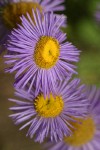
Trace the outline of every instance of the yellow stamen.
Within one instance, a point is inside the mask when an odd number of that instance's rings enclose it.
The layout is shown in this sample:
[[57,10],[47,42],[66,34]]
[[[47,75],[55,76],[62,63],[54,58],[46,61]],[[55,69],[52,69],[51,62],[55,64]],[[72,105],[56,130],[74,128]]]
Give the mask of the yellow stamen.
[[73,135],[69,137],[65,137],[64,140],[66,143],[72,146],[76,147],[81,146],[87,143],[93,139],[95,132],[95,124],[92,118],[90,117],[84,120],[80,120],[82,123],[81,124],[77,123],[72,124],[75,128],[76,130],[73,131]]
[[54,38],[47,36],[42,36],[37,43],[35,48],[34,57],[35,63],[41,68],[48,69],[54,66],[59,58],[60,53],[60,49],[59,42]]
[[39,95],[35,100],[35,101],[34,105],[37,112],[39,116],[41,116],[45,118],[55,117],[59,115],[62,111],[64,106],[64,101],[63,103],[62,97],[58,96],[54,97],[51,93],[50,96],[45,98],[44,97],[43,95]]
[[21,24],[20,16],[25,15],[27,18],[26,13],[27,11],[30,15],[33,21],[34,21],[34,19],[32,13],[32,8],[36,13],[36,9],[38,9],[42,14],[42,8],[38,3],[34,2],[23,2],[19,1],[21,2],[13,3],[9,4],[4,7],[2,17],[4,21],[4,22],[7,27],[13,29],[11,28],[17,27],[17,24]]

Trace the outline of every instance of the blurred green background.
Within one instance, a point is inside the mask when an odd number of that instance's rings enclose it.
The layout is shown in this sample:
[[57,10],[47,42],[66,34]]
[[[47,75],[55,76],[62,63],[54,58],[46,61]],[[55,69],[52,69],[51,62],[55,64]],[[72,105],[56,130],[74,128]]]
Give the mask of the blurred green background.
[[[66,6],[66,10],[63,14],[67,15],[67,28],[63,28],[64,32],[67,32],[68,41],[72,42],[80,51],[81,49],[80,62],[76,65],[78,66],[77,70],[79,74],[78,75],[79,79],[80,77],[83,84],[84,83],[88,85],[92,85],[94,84],[100,87],[100,24],[98,24],[95,20],[94,16],[96,9],[96,7],[100,1],[100,0],[66,0],[65,4]],[[4,67],[5,69],[3,54],[0,57],[0,150],[42,150],[41,145],[37,144],[39,143],[34,143],[32,139],[31,141],[30,139],[25,137],[25,134],[27,130],[19,131],[19,127],[14,125],[11,119],[7,116],[11,114],[11,113],[8,108],[13,104],[7,100],[8,98],[13,97],[13,91],[14,93],[13,87],[14,75],[5,74],[4,71]]]

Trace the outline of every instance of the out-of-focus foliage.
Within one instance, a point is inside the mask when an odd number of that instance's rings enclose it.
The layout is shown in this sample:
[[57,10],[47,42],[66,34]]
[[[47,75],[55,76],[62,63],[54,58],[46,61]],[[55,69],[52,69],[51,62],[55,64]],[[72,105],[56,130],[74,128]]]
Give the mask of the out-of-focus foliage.
[[84,47],[84,46],[95,47],[100,47],[100,24],[99,26],[95,19],[95,14],[98,4],[100,4],[100,0],[66,0],[66,10],[65,14],[67,15],[68,26],[69,27],[64,30],[68,33],[68,38],[73,41],[79,45],[79,44]]
[[68,39],[69,40],[77,46],[81,51],[80,61],[78,64],[78,73],[79,73],[78,77],[81,78],[82,82],[89,85],[90,84],[95,84],[98,86],[100,86],[100,23],[99,25],[97,21],[96,23],[95,15],[97,8],[100,3],[100,0],[66,0],[65,5],[66,3],[66,9],[65,13],[67,16],[67,24],[68,22],[67,28],[66,28],[63,30],[67,33]]

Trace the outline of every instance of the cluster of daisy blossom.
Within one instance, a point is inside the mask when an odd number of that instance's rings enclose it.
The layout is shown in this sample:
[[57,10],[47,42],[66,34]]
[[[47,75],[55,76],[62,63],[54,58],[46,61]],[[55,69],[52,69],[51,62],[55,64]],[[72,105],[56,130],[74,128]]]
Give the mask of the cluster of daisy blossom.
[[5,58],[5,62],[7,65],[6,72],[12,73],[15,72],[15,81],[14,85],[16,98],[10,100],[16,105],[9,108],[13,112],[10,116],[16,125],[21,125],[20,130],[28,127],[28,132],[27,130],[26,136],[33,138],[35,142],[43,143],[46,138],[47,142],[45,145],[46,149],[55,150],[90,150],[94,149],[99,150],[100,127],[99,126],[100,120],[99,116],[100,110],[99,111],[100,105],[100,90],[97,90],[94,86],[90,88],[85,85],[81,84],[80,79],[72,79],[72,75],[77,73],[76,68],[76,64],[79,60],[80,51],[71,43],[67,41],[67,35],[60,29],[66,25],[66,18],[64,14],[58,15],[57,12],[65,10],[64,4],[64,0],[54,0],[56,1],[48,0],[1,0],[0,3],[0,28],[1,32],[0,39],[1,51],[6,50]]

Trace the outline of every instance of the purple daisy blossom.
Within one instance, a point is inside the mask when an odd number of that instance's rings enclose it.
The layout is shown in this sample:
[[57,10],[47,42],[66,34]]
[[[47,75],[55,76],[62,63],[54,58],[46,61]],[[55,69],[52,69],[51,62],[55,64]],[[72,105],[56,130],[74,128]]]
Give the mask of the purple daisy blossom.
[[[51,0],[21,0],[24,2],[30,2],[37,3],[42,6],[42,7],[45,13],[46,12],[53,11],[54,12],[58,11],[62,11],[65,10],[64,1],[66,0],[53,0],[55,1]],[[10,3],[16,3],[20,2],[20,0],[10,0]]]
[[[84,118],[87,114],[87,107],[88,109],[87,100],[84,91],[84,85],[80,85],[80,81],[79,79],[75,79],[71,81],[65,81],[61,83],[61,82],[56,84],[56,93],[51,94],[45,98],[44,97],[42,92],[38,92],[40,93],[36,97],[34,93],[36,91],[32,90],[28,93],[27,94],[26,90],[21,89],[17,89],[16,96],[19,97],[16,101],[16,99],[8,99],[11,101],[17,104],[9,109],[13,111],[13,114],[9,116],[13,119],[15,125],[23,124],[21,125],[23,126],[19,129],[21,130],[28,126],[29,126],[28,132],[27,132],[26,136],[30,136],[30,138],[34,138],[36,142],[43,142],[45,138],[50,137],[51,141],[55,141],[62,140],[64,136],[68,136],[72,133],[70,129],[70,121],[74,122],[75,120],[71,117],[73,116],[74,118],[79,117]],[[23,100],[19,100],[20,97]]]
[[[79,129],[77,128],[76,133],[77,131],[77,135],[75,132],[72,136],[72,139],[71,137],[69,141],[68,137],[66,141],[65,138],[63,141],[59,142],[56,144],[49,142],[46,144],[45,143],[45,148],[47,148],[49,150],[61,150],[59,149],[64,150],[99,150],[100,148],[100,89],[96,89],[96,88],[97,87],[93,86],[87,89],[87,96],[90,103],[89,108],[89,112],[88,116],[86,120],[84,120],[83,124],[77,127],[81,127],[80,128],[80,130]],[[80,131],[81,129],[82,131],[86,131],[84,133],[80,134]],[[78,140],[76,142],[76,136]],[[80,137],[83,135],[85,137]],[[82,128],[86,128],[85,130]],[[79,140],[82,139],[83,141]],[[77,136],[74,135],[76,134]]]
[[[0,48],[0,53],[6,48],[6,44],[8,37],[8,36],[12,30],[12,29],[17,27],[17,23],[18,23],[22,22],[20,20],[20,16],[25,15],[27,11],[29,14],[30,12],[32,9],[32,8],[35,9],[37,8],[38,9],[41,11],[45,12],[54,11],[56,13],[57,11],[61,11],[65,10],[64,4],[64,0],[53,0],[55,1],[49,0],[0,0],[0,46],[2,46],[2,48]],[[66,24],[66,22],[65,22],[63,26],[67,25]]]
[[100,3],[97,8],[97,11],[95,13],[95,17],[96,21],[100,24]]
[[[29,84],[29,88],[28,91],[30,91],[33,85],[36,87],[37,93],[41,87],[44,93],[48,95],[49,91],[54,91],[55,87],[55,83],[57,80],[61,80],[66,77],[67,78],[69,78],[72,74],[77,73],[74,69],[77,67],[72,63],[80,61],[79,60],[79,55],[80,51],[74,46],[70,43],[66,41],[66,33],[64,33],[59,29],[63,23],[64,21],[64,16],[62,15],[59,17],[55,15],[52,13],[45,13],[44,16],[44,20],[38,10],[36,15],[33,10],[33,14],[35,21],[35,26],[29,15],[28,13],[27,15],[28,19],[26,19],[23,15],[21,19],[22,21],[22,27],[20,24],[18,29],[14,29],[11,34],[10,39],[8,42],[8,51],[12,54],[5,55],[5,58],[7,58],[6,64],[10,65],[10,67],[6,71],[11,73],[15,71],[16,71],[15,82],[15,86],[18,88],[23,88]],[[59,21],[59,25],[58,27],[58,23]]]

